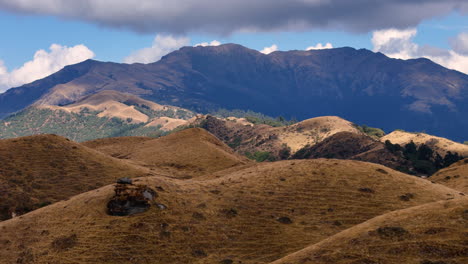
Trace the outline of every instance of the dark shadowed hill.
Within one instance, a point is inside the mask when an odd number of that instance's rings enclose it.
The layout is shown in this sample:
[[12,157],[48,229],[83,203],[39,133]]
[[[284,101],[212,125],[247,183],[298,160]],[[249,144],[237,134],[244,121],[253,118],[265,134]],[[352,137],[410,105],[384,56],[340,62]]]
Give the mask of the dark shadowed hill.
[[399,128],[411,131],[424,131],[462,141],[468,128],[468,103],[468,76],[457,71],[449,70],[426,59],[404,60],[391,59],[380,53],[349,48],[308,51],[275,52],[268,55],[234,44],[227,44],[215,47],[185,47],[166,56],[156,63],[131,65],[90,61],[66,67],[61,71],[42,80],[10,90],[0,96],[0,112],[3,116],[21,109],[33,103],[55,105],[72,103],[88,95],[104,90],[112,90],[128,92],[160,103],[179,106],[193,110],[204,112],[220,108],[237,109],[248,109],[274,116],[294,117],[301,119],[326,115],[337,115],[357,123],[380,127],[388,131]]
[[295,159],[310,159],[323,158],[346,159],[360,160],[380,164],[396,169],[400,169],[404,168],[408,171],[412,170],[412,165],[400,155],[393,153],[386,149],[383,143],[366,135],[347,132],[341,132],[327,138],[318,144],[311,146],[307,146],[296,152],[292,157]]

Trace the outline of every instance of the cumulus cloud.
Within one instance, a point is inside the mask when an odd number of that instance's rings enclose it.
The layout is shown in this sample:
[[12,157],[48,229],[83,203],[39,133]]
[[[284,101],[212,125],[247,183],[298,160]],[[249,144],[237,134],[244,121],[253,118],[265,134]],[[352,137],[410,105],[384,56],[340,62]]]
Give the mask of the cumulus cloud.
[[273,46],[267,47],[266,47],[260,51],[261,53],[265,54],[269,54],[278,50],[278,46],[275,44],[271,45]]
[[75,64],[94,57],[96,55],[84,45],[78,45],[71,47],[63,46],[56,44],[51,44],[49,53],[45,50],[38,50],[34,55],[33,59],[27,62],[22,66],[9,72],[4,63],[0,60],[0,92],[2,92],[8,88],[19,86],[23,84],[32,82],[39,79],[46,77],[60,70],[67,65]]
[[414,28],[401,30],[393,29],[380,30],[373,32],[372,42],[375,51],[381,52],[392,58],[407,59],[413,58],[418,51],[419,48],[417,44],[413,43],[412,40],[416,35],[418,31]]
[[158,61],[163,56],[167,54],[184,46],[188,46],[190,43],[190,39],[186,37],[176,37],[169,35],[157,35],[154,40],[151,47],[144,48],[134,52],[122,60],[126,63],[150,63]]
[[205,42],[196,44],[193,46],[197,47],[199,46],[203,47],[212,46],[217,46],[221,45],[221,42],[217,41],[218,40],[214,40],[210,42]]
[[462,33],[452,39],[452,50],[446,50],[430,46],[421,46],[413,42],[413,38],[417,35],[417,30],[413,28],[403,30],[391,29],[375,31],[372,38],[372,43],[376,52],[381,52],[392,58],[407,59],[424,57],[429,59],[448,68],[457,70],[468,74],[468,54],[465,53],[467,46],[466,38],[466,33]]
[[468,32],[464,32],[462,33],[461,33],[457,36],[456,37],[451,39],[450,42],[454,51],[460,54],[467,55],[468,55]]
[[326,43],[324,46],[322,43],[319,43],[314,46],[310,46],[306,48],[307,51],[312,50],[328,49],[332,49],[333,47],[334,46],[330,43]]
[[16,12],[30,14],[50,15],[70,19],[80,20],[116,28],[126,28],[141,32],[161,32],[172,33],[203,32],[222,33],[226,34],[238,31],[264,31],[283,30],[326,29],[334,28],[353,31],[366,32],[384,28],[404,28],[416,26],[423,20],[457,11],[463,14],[468,13],[468,2],[464,0],[387,0],[383,1],[369,0],[350,1],[346,0],[255,0],[174,0],[170,1],[162,0],[82,0],[78,1],[62,0],[23,0],[19,1],[5,0],[0,0],[0,9]]

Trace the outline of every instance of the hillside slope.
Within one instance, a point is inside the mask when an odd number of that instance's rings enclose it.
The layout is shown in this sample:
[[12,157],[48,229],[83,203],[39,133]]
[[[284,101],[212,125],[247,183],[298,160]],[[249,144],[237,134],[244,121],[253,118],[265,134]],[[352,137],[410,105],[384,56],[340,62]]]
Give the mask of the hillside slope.
[[341,132],[331,136],[320,142],[314,145],[308,146],[295,153],[291,158],[302,159],[325,158],[348,159],[358,160],[381,164],[394,169],[404,169],[407,171],[412,171],[412,164],[400,156],[387,150],[383,143],[366,135],[348,132]]
[[56,134],[78,141],[92,140],[98,138],[124,136],[151,136],[155,137],[163,135],[177,127],[187,124],[189,119],[196,115],[188,110],[172,106],[160,105],[127,93],[106,90],[86,97],[72,104],[61,106],[46,105],[36,104],[7,118],[0,122],[0,138],[10,138],[41,134]]
[[468,198],[437,202],[394,212],[388,213],[346,230],[319,243],[272,263],[273,264],[284,264],[307,263],[314,264],[369,263],[392,264],[394,263],[419,264],[449,263],[458,264],[466,263],[468,259],[468,249],[466,245],[466,237],[468,230]]
[[237,154],[231,149],[211,134],[200,128],[191,128],[156,139],[140,138],[115,138],[101,139],[84,143],[85,146],[92,148],[117,158],[129,160],[139,165],[152,169],[160,169],[164,170],[173,177],[184,178],[188,178],[197,176],[250,163],[247,159]]
[[145,184],[156,191],[158,195],[153,205],[147,212],[129,217],[109,216],[106,212],[106,205],[113,194],[113,185],[107,186],[40,209],[23,216],[0,223],[2,232],[0,254],[7,263],[237,263],[269,263],[379,215],[396,210],[436,201],[461,197],[457,192],[440,185],[399,173],[379,165],[353,161],[329,160],[307,160],[265,163],[231,172],[210,180],[180,180],[161,177],[150,177],[138,179],[137,183]]
[[207,130],[241,154],[260,152],[268,152],[274,160],[285,159],[307,145],[312,146],[339,132],[346,132],[358,134],[362,134],[353,123],[339,117],[331,116],[318,117],[305,120],[288,126],[274,127],[267,125],[249,123],[242,119],[237,119],[231,118],[221,119],[209,115],[199,117],[190,123]]
[[82,63],[66,67],[61,71],[46,78],[8,91],[0,96],[0,117],[20,110],[34,103],[49,105],[60,105],[72,103],[103,90],[112,90],[129,93],[164,104],[175,105],[197,112],[207,112],[221,108],[251,110],[273,116],[295,117],[300,120],[316,116],[336,115],[360,124],[370,124],[388,131],[403,129],[410,131],[422,130],[459,141],[466,140],[464,131],[468,130],[468,122],[466,118],[468,111],[468,76],[457,71],[449,70],[426,59],[399,60],[389,58],[382,54],[362,49],[342,48],[321,50],[276,52],[267,55],[235,44],[227,44],[214,47],[186,47],[165,56],[160,61],[149,64],[127,64],[107,63],[88,60]]
[[139,177],[147,175],[147,171],[130,165],[120,160],[112,158],[101,153],[65,139],[54,135],[42,135],[6,140],[0,140],[0,220],[10,218],[12,214],[18,215],[38,208],[111,183],[122,177]]
[[468,157],[468,145],[458,143],[448,139],[427,134],[423,133],[413,133],[401,131],[395,131],[389,134],[388,134],[381,138],[381,141],[384,142],[387,140],[394,144],[398,144],[402,146],[406,145],[412,141],[417,145],[425,144],[430,147],[434,150],[438,152],[442,156],[446,156],[447,152],[456,153],[464,157]]
[[447,186],[453,189],[458,190],[465,193],[468,193],[468,158],[458,162],[445,169],[441,170],[429,178],[435,182]]

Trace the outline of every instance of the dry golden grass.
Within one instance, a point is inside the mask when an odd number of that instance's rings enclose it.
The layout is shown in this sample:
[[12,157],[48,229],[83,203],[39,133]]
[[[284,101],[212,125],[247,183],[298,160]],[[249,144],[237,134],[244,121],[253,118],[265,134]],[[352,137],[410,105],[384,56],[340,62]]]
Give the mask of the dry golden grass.
[[463,144],[455,142],[445,138],[439,137],[434,136],[423,133],[412,133],[401,131],[395,131],[381,138],[381,141],[384,142],[388,140],[394,144],[405,145],[412,141],[418,145],[423,144],[427,145],[436,151],[442,156],[445,156],[448,151],[462,155],[460,156],[468,157],[468,145]]
[[190,122],[187,120],[185,120],[167,117],[160,117],[158,118],[154,118],[151,122],[146,125],[146,127],[155,127],[160,126],[160,129],[164,131],[171,131],[178,127],[183,126],[188,124]]
[[280,142],[289,146],[293,153],[307,145],[314,145],[335,134],[341,132],[350,132],[358,134],[362,134],[352,123],[337,116],[324,116],[322,117],[312,118],[284,128],[277,128],[276,131],[279,135]]
[[[160,176],[141,178],[136,183],[146,184],[158,192],[157,202],[167,207],[164,211],[153,205],[148,212],[128,217],[115,217],[106,214],[106,204],[113,194],[113,185],[107,186],[40,209],[20,217],[0,223],[0,255],[5,263],[209,263],[256,263],[269,263],[293,253],[377,216],[396,210],[433,202],[461,197],[458,192],[437,184],[400,173],[379,165],[355,161],[319,159],[256,164],[224,174],[214,173],[210,179],[179,180]],[[441,210],[433,210],[436,215]],[[442,226],[450,225],[453,221]]]
[[468,247],[467,243],[468,231],[468,198],[460,198],[454,200],[437,202],[388,213],[346,230],[321,242],[272,263],[277,264],[294,264],[298,263],[323,264],[333,263],[340,264],[363,263],[371,264],[375,263],[384,264],[404,263],[409,264],[461,264],[468,263]]
[[84,145],[95,149],[112,156],[131,161],[135,164],[155,170],[160,170],[169,176],[186,179],[250,163],[250,161],[244,157],[237,154],[231,149],[215,137],[203,129],[195,128],[185,130],[163,137],[155,139],[143,138],[117,138],[101,139],[84,143]]
[[465,193],[468,193],[468,159],[464,159],[454,164],[447,168],[441,170],[429,178],[430,180],[435,182],[449,187],[453,189],[458,190]]
[[175,128],[177,124],[181,125],[186,123],[187,121],[180,119],[170,119],[171,124],[166,124],[166,122],[159,124],[156,119],[153,123],[147,115],[137,110],[134,105],[144,105],[155,111],[177,110],[182,108],[162,105],[146,100],[142,99],[134,95],[110,90],[105,90],[89,96],[73,104],[62,106],[48,105],[43,101],[44,105],[39,105],[39,107],[76,113],[79,113],[85,109],[93,111],[99,112],[98,117],[118,118],[124,120],[131,119],[131,123],[144,123],[151,122],[149,125],[166,125],[168,130]]
[[5,140],[0,140],[0,157],[1,161],[0,168],[0,192],[1,202],[0,219],[5,218],[9,211],[16,209],[20,212],[35,209],[48,203],[52,203],[111,183],[122,177],[137,177],[147,175],[147,170],[132,166],[123,161],[113,158],[69,140],[55,135],[41,135]]

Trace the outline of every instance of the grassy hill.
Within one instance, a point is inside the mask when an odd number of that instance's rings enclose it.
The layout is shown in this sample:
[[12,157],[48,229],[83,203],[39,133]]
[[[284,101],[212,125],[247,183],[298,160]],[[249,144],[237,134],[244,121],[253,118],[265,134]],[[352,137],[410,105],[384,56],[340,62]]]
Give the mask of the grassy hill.
[[449,187],[453,189],[458,190],[462,192],[468,193],[468,158],[458,162],[447,168],[441,170],[432,176],[431,175],[430,180]]
[[122,177],[140,177],[148,174],[147,170],[130,165],[124,161],[116,159],[61,137],[53,135],[41,135],[4,140],[0,140],[0,220],[8,219],[14,213],[18,215],[96,188],[109,184]]
[[155,139],[145,138],[115,138],[101,139],[82,143],[86,146],[115,157],[128,160],[145,167],[153,169],[157,168],[166,172],[174,177],[189,178],[250,163],[250,161],[244,157],[237,154],[230,148],[205,130],[198,128],[188,129],[159,138]]
[[466,243],[468,216],[468,198],[437,202],[388,213],[351,228],[300,251],[272,263],[273,264],[289,264],[302,263],[306,264],[351,263],[370,263],[391,264],[395,263],[416,264],[452,263],[457,264],[467,263],[468,257],[468,250]]
[[409,143],[412,141],[417,145],[425,144],[435,150],[439,155],[444,156],[449,152],[453,153],[457,153],[462,156],[468,157],[468,145],[460,143],[458,143],[448,139],[431,135],[424,133],[413,133],[402,131],[397,130],[381,138],[381,141],[384,142],[387,140],[394,144],[404,145]]
[[[160,176],[146,177],[135,180],[138,184],[144,184],[156,191],[158,195],[149,211],[128,217],[109,216],[106,212],[106,205],[113,194],[113,185],[106,186],[45,207],[22,216],[0,223],[2,232],[0,254],[7,263],[236,263],[270,263],[375,217],[392,211],[438,201],[462,197],[459,193],[446,187],[400,173],[379,165],[354,161],[332,160],[317,160],[290,161],[256,164],[225,173],[188,180],[181,180]],[[391,245],[378,249],[386,253]],[[436,215],[441,210],[432,210]],[[365,244],[363,248],[373,244]]]

